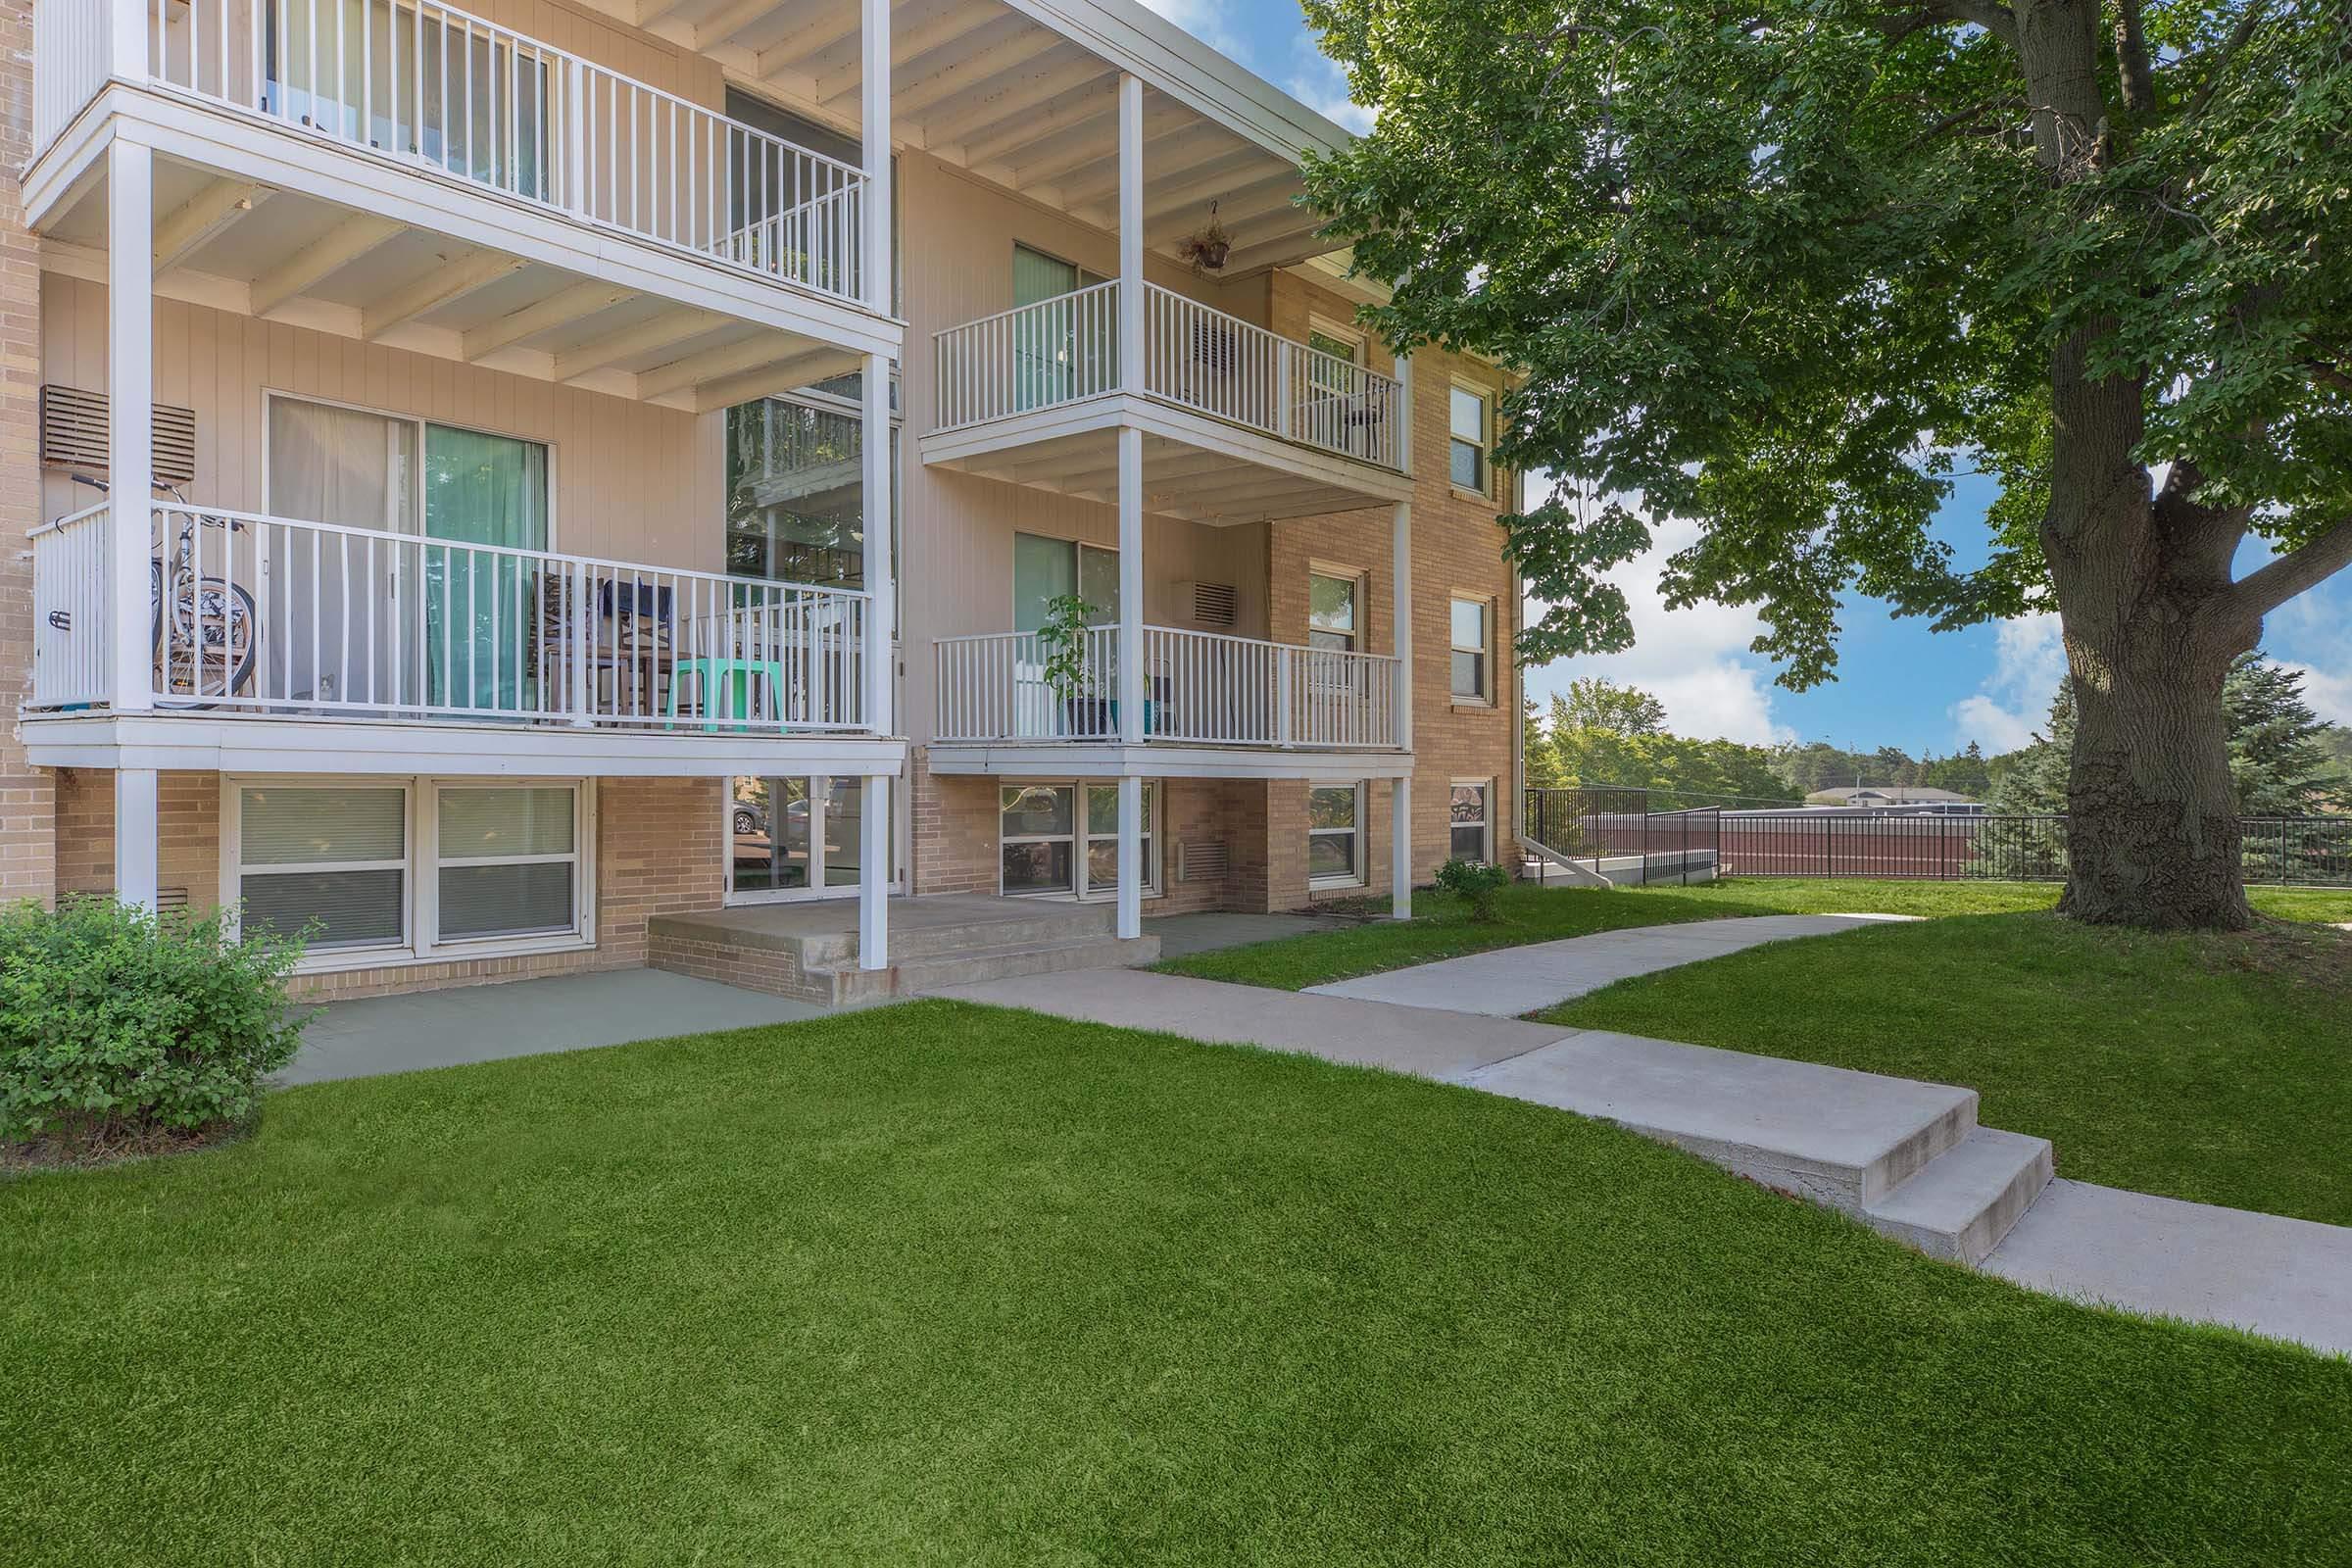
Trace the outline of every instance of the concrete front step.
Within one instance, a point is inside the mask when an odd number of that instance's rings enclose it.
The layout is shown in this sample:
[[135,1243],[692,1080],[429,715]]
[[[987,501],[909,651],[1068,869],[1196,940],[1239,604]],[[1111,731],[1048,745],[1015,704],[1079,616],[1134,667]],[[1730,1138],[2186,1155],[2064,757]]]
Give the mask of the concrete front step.
[[988,947],[899,961],[884,971],[867,971],[851,964],[834,970],[837,1000],[845,1004],[926,994],[950,987],[1077,970],[1123,968],[1152,963],[1159,956],[1159,938],[1152,936],[1123,940],[1112,934],[1074,940]]
[[[1012,948],[1095,939],[1115,933],[1115,906],[1032,900],[973,899],[894,904],[890,950],[894,961],[968,952],[976,948]],[[813,932],[798,938],[803,962],[812,968],[855,962],[858,952],[857,933],[851,930]],[[922,918],[947,913],[951,919]]]
[[1588,1031],[1459,1077],[1468,1086],[1612,1121],[1686,1149],[1749,1179],[1859,1217],[1975,1132],[1978,1095],[1971,1090],[1599,1031]]
[[1978,1126],[1960,1145],[1939,1154],[1918,1173],[1862,1212],[1866,1224],[1928,1254],[1978,1266],[1995,1250],[2054,1179],[2054,1154],[2048,1140]]

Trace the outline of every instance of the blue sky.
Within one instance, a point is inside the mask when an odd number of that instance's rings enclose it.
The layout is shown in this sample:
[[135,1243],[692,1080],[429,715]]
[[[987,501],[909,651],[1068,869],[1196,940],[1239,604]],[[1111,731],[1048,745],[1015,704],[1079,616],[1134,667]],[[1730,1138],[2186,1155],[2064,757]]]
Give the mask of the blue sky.
[[[1657,602],[1655,564],[1638,562],[1621,579],[1635,608],[1638,646],[1623,656],[1569,662],[1530,672],[1530,689],[1540,698],[1579,674],[1604,673],[1658,692],[1678,731],[1745,740],[1819,739],[1861,749],[1893,744],[1913,753],[1950,754],[1975,738],[1991,751],[2011,749],[2039,723],[2064,665],[2054,624],[2046,618],[1935,634],[1918,620],[1892,620],[1884,605],[1857,598],[1844,607],[1838,680],[1801,695],[1776,687],[1770,662],[1746,651],[1757,627],[1745,612],[1712,607],[1670,612]],[[1318,50],[1294,0],[1142,0],[1145,4],[1344,124],[1363,129],[1369,118],[1347,100],[1345,78]],[[2272,616],[2266,645],[2275,656],[2305,668],[2307,688],[2322,715],[2352,724],[2352,577],[2342,576]],[[1981,558],[1986,546],[1982,520],[1992,490],[1984,481],[1963,479],[1937,522],[1963,564]],[[2265,553],[2250,545],[2240,565],[2259,564]]]

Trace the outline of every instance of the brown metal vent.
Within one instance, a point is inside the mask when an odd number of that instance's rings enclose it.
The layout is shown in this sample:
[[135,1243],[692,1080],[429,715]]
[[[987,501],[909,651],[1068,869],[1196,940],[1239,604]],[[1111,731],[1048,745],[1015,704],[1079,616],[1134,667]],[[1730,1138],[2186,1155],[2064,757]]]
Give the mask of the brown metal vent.
[[1230,867],[1230,852],[1226,842],[1185,842],[1179,846],[1179,879],[1186,882],[1219,882],[1228,878]]
[[1232,627],[1238,619],[1238,591],[1233,584],[1197,582],[1192,584],[1193,617],[1197,624],[1225,627]]
[[[108,395],[70,387],[44,385],[40,393],[41,465],[103,472],[110,466],[111,405]],[[157,404],[154,410],[153,449],[156,480],[172,484],[192,483],[196,473],[196,416],[191,409]]]

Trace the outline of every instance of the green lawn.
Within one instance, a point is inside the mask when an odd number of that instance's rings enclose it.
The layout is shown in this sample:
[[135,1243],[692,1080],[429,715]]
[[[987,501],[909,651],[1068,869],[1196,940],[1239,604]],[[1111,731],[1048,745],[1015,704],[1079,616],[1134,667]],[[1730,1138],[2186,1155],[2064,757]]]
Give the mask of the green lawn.
[[[1473,924],[1459,901],[1439,893],[1416,892],[1411,922],[1383,922],[1184,956],[1156,966],[1166,972],[1291,990],[1503,947],[1587,935],[1608,929],[1744,915],[1803,912],[1873,912],[1938,916],[2048,909],[2061,890],[2053,884],[1783,879],[1732,879],[1702,886],[1606,890],[1513,885],[1500,895],[1501,922]],[[2257,908],[2278,919],[2352,923],[2352,891],[2255,889],[2252,896]]]
[[1976,1087],[1984,1124],[2051,1138],[2062,1174],[2094,1182],[2333,1223],[2352,1224],[2352,934],[2278,925],[2245,937],[2161,936],[2085,928],[2044,913],[1949,919],[1774,945],[1612,986],[1542,1015],[1548,1020]]
[[1662,1146],[1562,1113],[1403,1077],[937,1003],[795,1026],[298,1090],[272,1098],[257,1142],[192,1157],[0,1184],[0,1540],[21,1563],[1147,1563],[2335,1564],[2351,1533],[2352,1362],[2075,1307],[1913,1255],[1819,1209],[1766,1194]]

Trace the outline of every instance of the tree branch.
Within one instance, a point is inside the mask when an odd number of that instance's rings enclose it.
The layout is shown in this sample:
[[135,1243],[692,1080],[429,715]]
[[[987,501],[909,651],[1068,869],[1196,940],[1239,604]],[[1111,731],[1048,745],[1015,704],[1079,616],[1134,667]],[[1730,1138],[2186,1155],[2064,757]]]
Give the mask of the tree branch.
[[2019,43],[2014,10],[1996,0],[1929,0],[1924,9],[1947,20],[1978,25],[2013,47]]
[[2253,617],[2260,617],[2352,564],[2352,517],[2344,518],[2294,551],[2278,559],[2234,584],[2226,597],[2230,610]]
[[2332,364],[2316,359],[2306,362],[2307,368],[2315,380],[2320,384],[2352,397],[2352,374]]
[[2137,118],[2153,110],[2155,99],[2152,69],[2143,24],[2141,0],[2120,0],[2115,38],[2123,105],[2128,113]]

